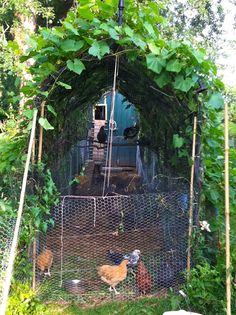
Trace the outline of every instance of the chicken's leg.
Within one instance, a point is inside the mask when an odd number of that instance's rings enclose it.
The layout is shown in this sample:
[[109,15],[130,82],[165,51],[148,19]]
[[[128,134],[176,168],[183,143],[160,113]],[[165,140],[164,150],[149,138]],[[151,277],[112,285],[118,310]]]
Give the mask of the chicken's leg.
[[116,295],[120,294],[116,289],[114,285],[113,287],[112,287]]
[[45,274],[48,275],[50,277],[51,277],[50,268],[48,268],[48,272]]

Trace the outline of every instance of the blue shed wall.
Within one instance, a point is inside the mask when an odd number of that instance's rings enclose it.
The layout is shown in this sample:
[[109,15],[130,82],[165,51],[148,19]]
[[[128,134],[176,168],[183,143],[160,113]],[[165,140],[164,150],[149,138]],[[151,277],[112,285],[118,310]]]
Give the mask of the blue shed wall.
[[[136,108],[128,102],[123,100],[125,99],[123,95],[119,93],[116,94],[115,102],[114,119],[117,124],[117,129],[118,130],[114,131],[113,140],[112,163],[113,166],[136,166],[136,153],[137,147],[133,145],[127,146],[114,146],[117,144],[127,144],[128,142],[123,137],[123,133],[125,128],[133,126],[138,117]],[[111,105],[112,97],[110,94],[107,98],[107,105],[108,121],[109,121],[111,110]]]

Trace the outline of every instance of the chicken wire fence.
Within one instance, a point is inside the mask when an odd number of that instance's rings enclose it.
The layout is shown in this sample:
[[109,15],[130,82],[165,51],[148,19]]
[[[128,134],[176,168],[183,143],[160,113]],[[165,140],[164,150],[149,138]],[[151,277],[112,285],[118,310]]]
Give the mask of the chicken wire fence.
[[[52,216],[56,224],[45,234],[40,234],[37,243],[37,270],[36,275],[37,283],[40,288],[41,297],[46,300],[70,300],[75,298],[83,302],[94,301],[109,298],[118,291],[125,298],[130,298],[142,294],[160,294],[166,292],[168,288],[178,289],[179,285],[184,281],[183,273],[186,268],[187,252],[188,210],[189,199],[187,191],[172,191],[127,195],[118,195],[101,197],[77,196],[66,196],[62,198],[60,203],[54,210]],[[132,263],[132,255],[135,251],[139,256]],[[127,259],[128,267],[121,265]],[[115,285],[115,290],[109,289],[109,287]],[[98,267],[102,266],[98,274]]]
[[10,254],[11,247],[13,238],[13,234],[15,226],[15,219],[10,218],[2,218],[0,222],[0,306],[2,303],[3,294],[6,278],[6,273],[9,262]]

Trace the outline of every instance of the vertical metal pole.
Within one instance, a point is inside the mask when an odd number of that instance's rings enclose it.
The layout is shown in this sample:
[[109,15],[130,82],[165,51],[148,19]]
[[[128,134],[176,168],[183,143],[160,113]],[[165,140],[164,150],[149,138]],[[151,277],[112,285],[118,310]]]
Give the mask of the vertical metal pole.
[[196,137],[197,122],[197,118],[195,115],[194,119],[193,132],[192,155],[192,159],[191,174],[190,189],[190,193],[189,212],[189,223],[188,240],[187,259],[187,270],[188,274],[189,274],[191,267],[191,242],[193,223],[193,204],[194,192],[193,188],[194,178],[195,158]]
[[124,4],[124,0],[119,0],[118,11],[118,25],[121,26],[123,22],[123,16]]
[[229,104],[225,103],[224,112],[224,128],[225,150],[225,216],[226,248],[226,289],[227,311],[227,315],[231,315],[231,282],[230,261],[230,218],[229,197],[229,152],[228,131],[228,105]]

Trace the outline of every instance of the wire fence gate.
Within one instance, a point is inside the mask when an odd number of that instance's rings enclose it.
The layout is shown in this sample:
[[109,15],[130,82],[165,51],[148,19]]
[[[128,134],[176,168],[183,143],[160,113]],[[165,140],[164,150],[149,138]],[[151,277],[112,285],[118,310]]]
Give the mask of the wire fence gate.
[[166,293],[168,288],[178,289],[179,285],[184,281],[183,273],[186,269],[187,255],[188,214],[189,198],[188,191],[171,191],[129,195],[119,195],[102,197],[78,196],[63,196],[60,203],[55,209],[52,214],[55,224],[46,234],[40,234],[37,243],[37,282],[40,287],[41,297],[45,300],[68,300],[75,299],[82,302],[95,301],[101,299],[110,299],[114,292],[109,292],[109,285],[99,273],[97,267],[107,265],[116,266],[111,277],[115,277],[119,274],[121,261],[131,255],[135,250],[140,251],[139,260],[132,265],[128,263],[127,272],[123,280],[118,279],[116,290],[125,298],[130,298],[142,294],[157,294]]

